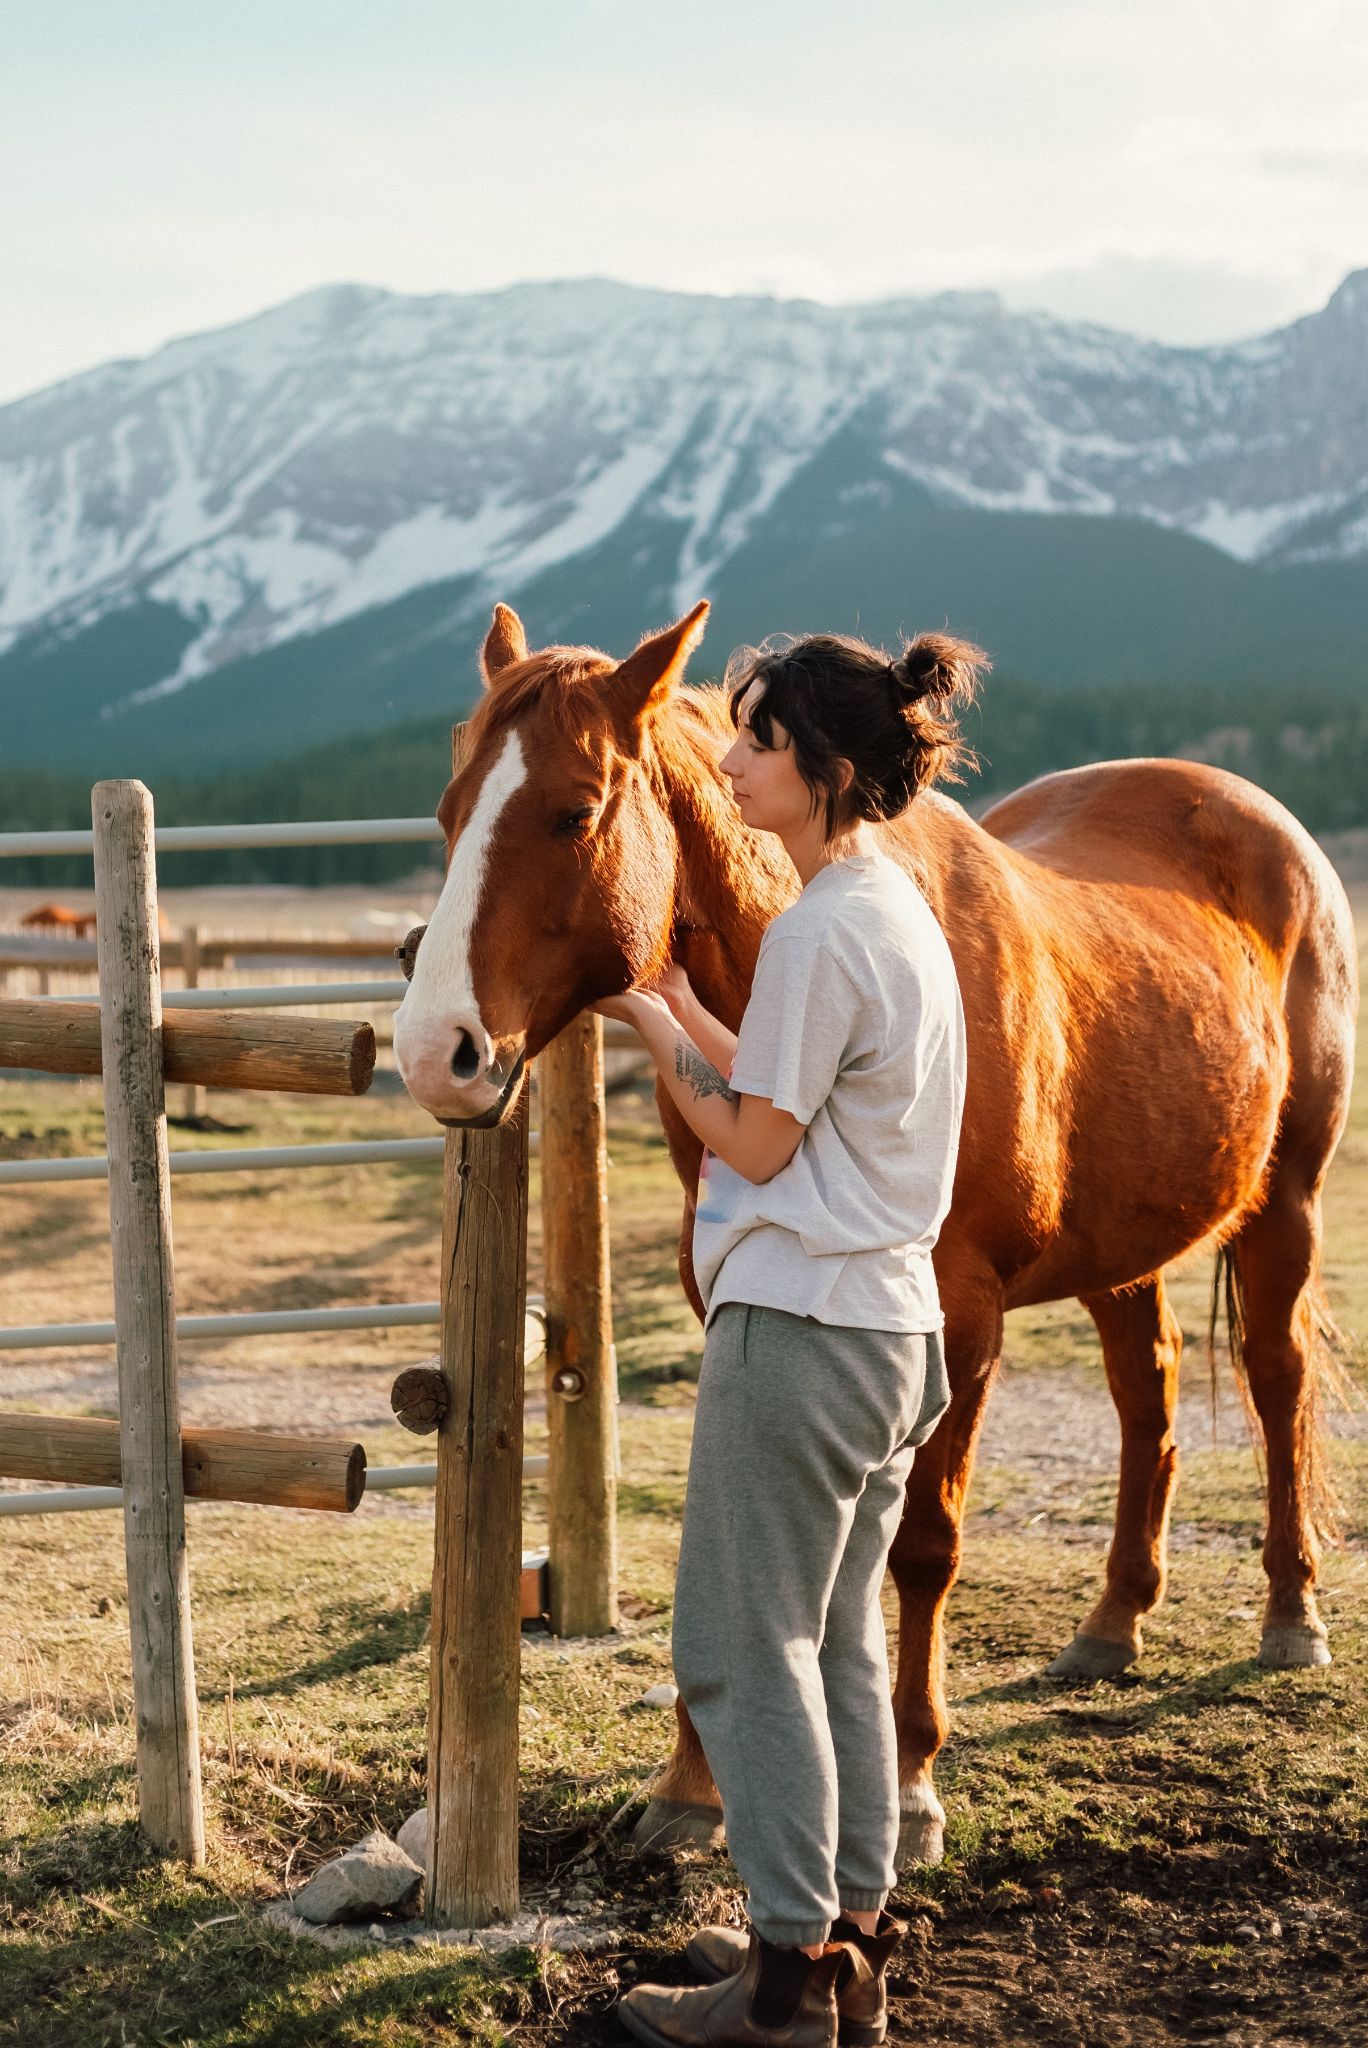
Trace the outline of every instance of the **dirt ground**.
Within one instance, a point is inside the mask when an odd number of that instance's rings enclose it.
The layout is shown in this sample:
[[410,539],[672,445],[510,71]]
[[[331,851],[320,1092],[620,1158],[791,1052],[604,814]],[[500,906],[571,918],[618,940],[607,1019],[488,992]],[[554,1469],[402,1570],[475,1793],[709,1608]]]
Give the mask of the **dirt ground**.
[[[377,1499],[341,1531],[327,1518],[206,1507],[191,1522],[196,1648],[214,1861],[192,1879],[148,1858],[135,1830],[118,1518],[92,1515],[0,1524],[0,2040],[34,2048],[99,2048],[168,2041],[224,2048],[503,2042],[584,2048],[622,2038],[610,2011],[625,1982],[680,1975],[681,1940],[706,1918],[740,1916],[741,1893],[725,1855],[642,1859],[626,1845],[632,1811],[668,1744],[668,1725],[637,1702],[668,1670],[669,1600],[700,1340],[672,1268],[678,1200],[648,1098],[623,1096],[610,1113],[615,1316],[623,1397],[622,1631],[600,1645],[525,1638],[523,1682],[523,1893],[532,1910],[578,1913],[597,1945],[584,1954],[523,1950],[493,1962],[416,1947],[342,1957],[264,1930],[253,1908],[372,1825],[394,1826],[421,1798],[431,1497]],[[949,2048],[1158,2048],[1173,2041],[1273,2048],[1368,2043],[1368,1514],[1368,1408],[1334,1408],[1329,1422],[1348,1531],[1322,1572],[1336,1661],[1327,1671],[1264,1673],[1253,1663],[1262,1598],[1260,1481],[1242,1406],[1222,1359],[1213,1398],[1203,1349],[1209,1261],[1172,1276],[1188,1345],[1178,1427],[1185,1460],[1171,1536],[1173,1576],[1138,1665],[1115,1682],[1066,1687],[1041,1675],[1094,1596],[1108,1539],[1119,1435],[1090,1321],[1075,1303],[1014,1315],[983,1436],[947,1644],[953,1733],[937,1772],[950,1823],[944,1865],[912,1874],[896,1901],[910,1931],[893,1973],[893,2042]],[[437,1283],[438,1175],[425,1166],[182,1180],[173,1185],[182,1311],[433,1299]],[[185,1418],[356,1432],[377,1464],[415,1455],[387,1412],[392,1373],[429,1349],[423,1331],[184,1346]],[[0,1323],[96,1318],[110,1313],[104,1188],[95,1184],[3,1191]],[[1368,1106],[1362,1085],[1327,1200],[1326,1274],[1352,1387],[1368,1366]],[[172,1133],[173,1148],[429,1133],[402,1094],[352,1104],[215,1097],[218,1131]],[[100,1096],[94,1085],[25,1080],[0,1087],[0,1155],[101,1150]],[[115,1387],[107,1352],[39,1350],[5,1355],[5,1406],[112,1413]],[[310,898],[315,929],[347,929],[354,904]],[[1368,931],[1366,834],[1355,889],[1361,931]],[[528,1395],[529,1449],[545,1429],[535,1384]],[[538,1540],[545,1501],[528,1489],[528,1541]],[[280,902],[281,929],[298,931],[299,904]],[[534,1205],[530,1263],[535,1287],[541,1239]],[[397,891],[396,922],[423,903]]]

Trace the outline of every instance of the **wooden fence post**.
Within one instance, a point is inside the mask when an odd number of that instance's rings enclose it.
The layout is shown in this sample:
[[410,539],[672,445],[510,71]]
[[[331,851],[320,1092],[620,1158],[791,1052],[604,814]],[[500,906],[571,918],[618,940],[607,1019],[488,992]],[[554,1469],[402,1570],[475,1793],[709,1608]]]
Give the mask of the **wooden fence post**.
[[[522,1474],[528,1183],[528,1086],[525,1082],[511,1116],[497,1128],[449,1131],[444,1159],[440,1363],[450,1391],[450,1406],[438,1430],[431,1630],[426,1911],[430,1923],[469,1927],[514,1914],[518,1903],[518,1733],[521,1640]],[[453,771],[461,767],[465,727],[452,732]]]
[[427,1912],[432,1922],[472,1928],[515,1913],[518,1902],[518,1729],[521,1627],[523,1375],[528,1153],[527,1087],[509,1119],[498,1128],[453,1131],[447,1138],[444,1175],[441,1365],[451,1391],[450,1409],[438,1432],[429,1725]]
[[161,1035],[162,1022],[152,798],[137,781],[105,781],[92,788],[102,1055],[107,1137],[124,1513],[140,1815],[144,1831],[157,1847],[196,1866],[204,1862],[205,1848],[190,1611],[176,1361],[175,1303]]
[[566,1028],[537,1057],[540,1104],[540,1165],[545,1256],[546,1375],[549,1434],[548,1496],[550,1613],[553,1630],[560,1636],[600,1636],[618,1625],[616,1502],[616,1367],[612,1336],[602,1019],[586,1013]]

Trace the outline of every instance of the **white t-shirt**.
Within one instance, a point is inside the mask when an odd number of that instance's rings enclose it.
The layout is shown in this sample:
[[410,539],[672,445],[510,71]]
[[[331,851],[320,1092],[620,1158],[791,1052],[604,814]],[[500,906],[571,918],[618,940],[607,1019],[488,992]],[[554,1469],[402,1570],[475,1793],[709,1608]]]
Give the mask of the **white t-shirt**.
[[764,933],[730,1076],[734,1091],[767,1097],[807,1126],[792,1159],[766,1183],[752,1183],[705,1148],[693,1238],[693,1265],[708,1321],[727,1300],[777,1307],[833,1325],[925,1332],[944,1327],[931,1253],[950,1203],[965,1090],[965,1024],[957,976],[945,935],[921,892],[900,865],[878,853],[840,859],[823,867]]

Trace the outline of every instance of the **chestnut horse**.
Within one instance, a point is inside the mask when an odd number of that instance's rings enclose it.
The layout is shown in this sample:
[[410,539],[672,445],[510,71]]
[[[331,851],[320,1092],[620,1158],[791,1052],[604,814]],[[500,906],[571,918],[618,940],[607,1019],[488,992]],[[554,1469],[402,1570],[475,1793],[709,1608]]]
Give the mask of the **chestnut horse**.
[[[1329,863],[1297,821],[1258,788],[1214,766],[1134,759],[1048,775],[1000,802],[980,821],[935,791],[879,831],[882,848],[916,879],[944,927],[956,961],[968,1026],[968,1091],[952,1206],[935,1252],[953,1404],[915,1463],[890,1564],[901,1608],[895,1700],[902,1792],[902,1861],[939,1855],[944,1821],[930,1769],[946,1732],[941,1637],[974,1449],[1010,1308],[1078,1296],[1095,1321],[1123,1435],[1115,1527],[1101,1596],[1053,1667],[1062,1675],[1112,1675],[1138,1656],[1142,1621],[1163,1595],[1181,1329],[1165,1294],[1163,1268],[1199,1245],[1218,1247],[1267,1453],[1266,1604],[1259,1661],[1277,1667],[1324,1664],[1330,1656],[1314,1593],[1318,1562],[1316,1353],[1322,1186],[1348,1112],[1358,968],[1347,899]],[[439,805],[450,865],[394,1028],[397,1060],[412,1095],[444,1123],[494,1123],[508,1111],[528,1060],[586,1006],[681,960],[702,1001],[732,1030],[740,1023],[763,929],[797,894],[798,880],[777,839],[745,828],[716,765],[732,736],[723,692],[682,685],[706,605],[617,664],[596,651],[555,646],[530,656],[517,615],[499,606],[483,652],[486,693],[467,725],[463,763]],[[715,1839],[718,1799],[694,1732],[682,1713],[679,1740],[638,1838]],[[689,1253],[701,1146],[662,1092],[660,1115],[686,1197],[679,1260],[685,1289],[701,1314]]]
[[20,928],[50,931],[66,931],[78,939],[95,934],[95,912],[80,912],[59,903],[48,903],[29,912],[19,920]]

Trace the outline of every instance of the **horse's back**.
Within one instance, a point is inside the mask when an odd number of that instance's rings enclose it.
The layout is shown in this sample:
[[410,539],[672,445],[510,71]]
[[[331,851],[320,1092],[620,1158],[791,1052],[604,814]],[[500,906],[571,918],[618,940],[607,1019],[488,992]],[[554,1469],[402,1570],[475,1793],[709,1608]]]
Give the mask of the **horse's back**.
[[1073,880],[1130,889],[1159,887],[1195,897],[1259,932],[1274,952],[1285,957],[1309,930],[1321,933],[1334,953],[1356,953],[1346,891],[1325,854],[1293,814],[1265,791],[1238,775],[1208,764],[1160,758],[1099,763],[1042,776],[994,804],[978,821],[985,832],[1039,869]]

